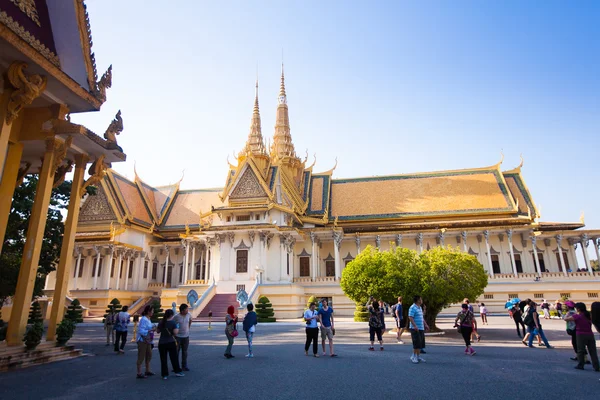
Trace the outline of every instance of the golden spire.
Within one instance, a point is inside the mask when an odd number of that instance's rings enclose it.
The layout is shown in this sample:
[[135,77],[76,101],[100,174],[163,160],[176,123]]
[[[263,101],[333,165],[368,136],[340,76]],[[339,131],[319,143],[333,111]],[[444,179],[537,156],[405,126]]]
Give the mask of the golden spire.
[[286,93],[285,88],[285,81],[283,64],[282,62],[281,82],[276,115],[276,123],[272,146],[271,147],[271,158],[280,158],[288,157],[297,158],[291,136],[290,131],[289,118]]
[[255,96],[253,112],[251,123],[250,130],[246,144],[244,148],[240,153],[240,155],[247,155],[251,154],[256,155],[267,155],[261,130],[261,122],[259,109],[258,92],[258,79],[257,77],[255,88]]

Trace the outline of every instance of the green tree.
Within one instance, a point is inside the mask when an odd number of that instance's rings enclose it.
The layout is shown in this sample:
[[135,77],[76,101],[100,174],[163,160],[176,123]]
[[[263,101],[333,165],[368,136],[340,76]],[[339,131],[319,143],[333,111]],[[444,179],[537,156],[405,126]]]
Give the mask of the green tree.
[[154,323],[158,322],[162,319],[164,315],[164,311],[161,307],[160,301],[156,300],[152,302],[153,311],[153,315],[151,318],[151,322],[155,322]]
[[[28,175],[20,186],[15,189],[1,254],[0,255],[0,308],[8,297],[14,295],[26,239],[27,230],[35,196],[38,179],[37,175]],[[63,212],[68,206],[71,188],[71,181],[65,181],[52,191],[43,241],[41,250],[37,277],[34,288],[33,297],[41,296],[46,275],[55,269],[55,265],[58,261],[64,232]],[[89,186],[87,194],[96,194],[96,188]]]
[[74,299],[69,306],[68,305],[66,316],[65,314],[65,319],[71,320],[72,322],[77,323],[82,323],[83,321],[83,309],[78,299]]
[[474,300],[480,296],[487,285],[487,275],[480,264],[474,256],[449,248],[437,247],[419,254],[412,250],[399,248],[381,252],[369,246],[362,252],[345,268],[342,275],[341,286],[346,295],[360,305],[366,302],[370,295],[392,304],[399,294],[408,302],[404,306],[409,306],[415,294],[421,296],[427,308],[426,320],[431,329],[436,329],[435,320],[442,309],[467,297]]
[[106,314],[104,316],[103,323],[104,323],[107,317],[112,313],[113,317],[118,313],[121,311],[122,306],[117,298],[114,298],[108,305],[106,310]]
[[28,320],[28,324],[42,323],[43,321],[42,313],[40,304],[36,301],[31,304],[29,316]]
[[274,316],[274,311],[271,304],[269,300],[266,296],[261,296],[258,301],[256,305],[257,320],[261,323],[268,322],[274,322],[277,320]]

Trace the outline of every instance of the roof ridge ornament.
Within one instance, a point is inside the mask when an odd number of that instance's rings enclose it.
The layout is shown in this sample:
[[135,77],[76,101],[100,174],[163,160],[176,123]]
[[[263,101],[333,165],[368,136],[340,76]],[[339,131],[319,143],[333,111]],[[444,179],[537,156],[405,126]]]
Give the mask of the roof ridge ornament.
[[110,142],[117,144],[116,135],[120,135],[123,130],[123,120],[121,116],[121,110],[118,111],[115,117],[108,127],[104,134],[104,138]]

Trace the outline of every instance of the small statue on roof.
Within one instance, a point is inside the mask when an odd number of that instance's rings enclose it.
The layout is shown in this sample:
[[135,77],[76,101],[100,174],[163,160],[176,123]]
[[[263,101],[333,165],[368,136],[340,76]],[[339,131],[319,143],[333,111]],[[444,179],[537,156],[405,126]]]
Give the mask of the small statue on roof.
[[122,132],[123,128],[123,121],[121,115],[121,110],[119,110],[113,120],[108,127],[104,134],[104,138],[110,142],[117,144],[116,135],[118,135]]

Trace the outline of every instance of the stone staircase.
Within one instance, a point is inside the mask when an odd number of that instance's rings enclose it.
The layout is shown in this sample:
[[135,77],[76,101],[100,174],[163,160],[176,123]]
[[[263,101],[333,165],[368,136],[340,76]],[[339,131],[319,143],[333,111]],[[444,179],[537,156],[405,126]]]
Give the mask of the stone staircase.
[[34,350],[28,352],[24,346],[8,346],[4,343],[0,345],[0,372],[11,370],[24,368],[36,365],[75,358],[83,356],[82,349],[76,349],[70,345],[58,347],[53,343],[42,343]]
[[224,322],[227,313],[227,309],[229,305],[233,305],[236,309],[237,314],[237,308],[239,304],[236,299],[236,294],[216,294],[201,311],[197,318],[194,319],[194,321],[203,321],[205,322],[209,320],[208,315],[211,310],[212,312],[212,322]]

